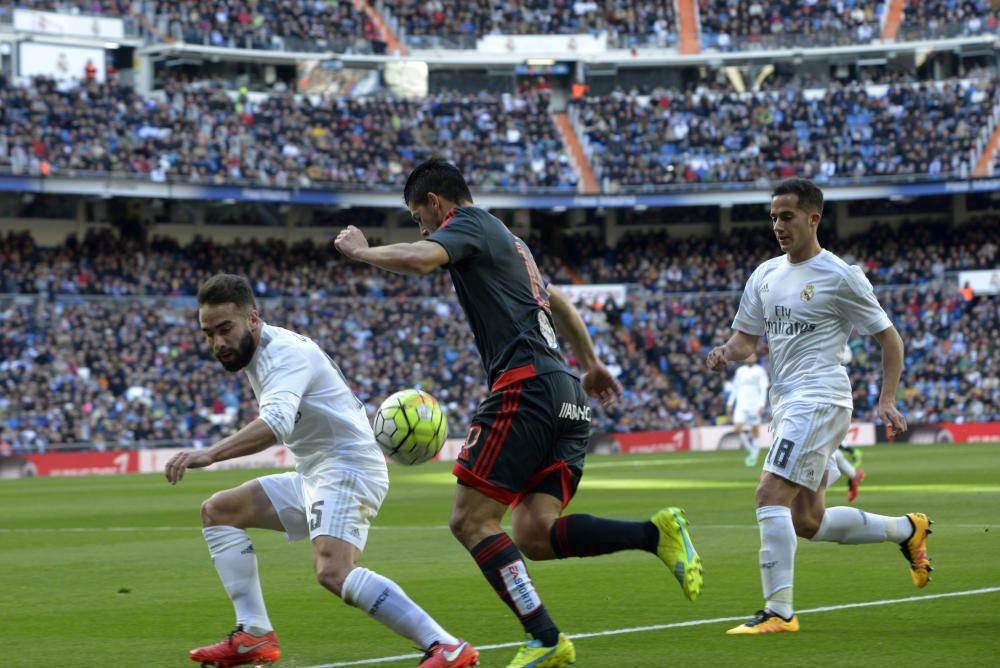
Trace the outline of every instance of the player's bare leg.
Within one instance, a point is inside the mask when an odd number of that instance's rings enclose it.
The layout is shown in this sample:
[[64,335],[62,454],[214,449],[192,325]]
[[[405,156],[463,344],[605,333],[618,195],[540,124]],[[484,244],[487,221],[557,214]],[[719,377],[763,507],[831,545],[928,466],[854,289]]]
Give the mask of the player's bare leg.
[[283,527],[269,499],[258,481],[252,480],[232,489],[216,493],[201,506],[203,531],[214,564],[226,591],[233,603],[236,614],[236,627],[223,641],[189,651],[189,659],[202,664],[224,667],[247,665],[268,665],[280,659],[280,647],[267,614],[259,581],[256,556],[246,528],[262,528],[282,531]]

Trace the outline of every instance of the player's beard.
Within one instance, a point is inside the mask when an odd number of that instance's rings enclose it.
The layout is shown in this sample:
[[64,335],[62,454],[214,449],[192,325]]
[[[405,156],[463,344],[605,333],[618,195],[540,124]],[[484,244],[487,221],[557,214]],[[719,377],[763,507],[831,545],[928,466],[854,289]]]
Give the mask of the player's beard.
[[232,358],[227,360],[220,359],[218,352],[216,356],[218,360],[227,371],[232,372],[238,372],[249,364],[254,354],[253,337],[249,329],[248,329],[240,340]]

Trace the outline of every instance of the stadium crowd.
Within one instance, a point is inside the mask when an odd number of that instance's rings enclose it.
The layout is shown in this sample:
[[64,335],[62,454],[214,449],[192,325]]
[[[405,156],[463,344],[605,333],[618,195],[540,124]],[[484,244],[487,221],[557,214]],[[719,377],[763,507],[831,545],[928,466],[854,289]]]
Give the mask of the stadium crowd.
[[703,46],[725,51],[778,46],[826,46],[868,43],[881,38],[880,16],[888,3],[868,0],[813,0],[805,3],[800,0],[781,0],[777,2],[762,2],[758,0],[698,0],[701,33]]
[[658,89],[647,94],[619,91],[609,96],[574,99],[573,111],[578,130],[605,192],[625,187],[659,188],[667,184],[750,181],[800,175],[822,182],[835,178],[892,175],[968,176],[974,166],[977,139],[998,101],[996,82],[992,79],[874,86],[832,84],[824,90],[790,89],[741,93],[702,89],[686,92]]
[[[151,42],[182,42],[220,47],[299,51],[329,50],[345,53],[385,52],[386,40],[366,13],[349,0],[98,0],[16,0],[12,7],[123,18],[133,22],[139,35]],[[611,47],[670,46],[676,43],[678,30],[674,1],[639,2],[635,0],[542,0],[490,2],[479,0],[452,7],[442,1],[384,0],[373,4],[402,39],[415,48],[452,47],[475,48],[475,39],[484,35],[561,34],[607,34]],[[882,25],[889,3],[881,0],[784,0],[770,3],[753,0],[697,0],[702,46],[727,51],[772,47],[866,44],[881,39]],[[963,36],[996,33],[1000,14],[989,0],[906,0],[899,33],[903,39]],[[0,7],[0,15],[11,10],[11,6]]]
[[997,5],[989,0],[906,0],[900,32],[900,37],[907,39],[917,39],[931,37],[953,37],[983,34],[996,34],[1000,17]]
[[140,36],[148,42],[180,42],[218,47],[292,51],[331,50],[340,53],[360,53],[385,52],[385,42],[383,36],[366,13],[349,0],[164,0],[34,0],[29,2],[17,1],[13,6],[43,11],[67,12],[126,19],[132,23]]
[[231,96],[217,83],[171,79],[158,96],[143,100],[131,86],[114,81],[65,85],[38,77],[28,87],[9,84],[0,79],[0,168],[9,167],[15,174],[54,175],[77,172],[127,173],[158,181],[175,180],[203,183],[248,182],[267,187],[308,187],[317,183],[399,187],[412,168],[434,153],[465,165],[468,178],[480,188],[572,188],[577,179],[548,110],[550,92],[539,89],[516,96],[483,93],[469,96],[447,93],[421,100],[387,97],[310,99],[284,91],[255,102],[246,95]]
[[[53,175],[89,172],[128,174],[161,182],[250,183],[266,187],[309,187],[327,184],[398,187],[411,168],[433,152],[466,166],[467,178],[480,189],[574,189],[578,178],[549,112],[551,93],[543,88],[516,94],[440,94],[421,100],[385,96],[312,98],[279,91],[262,98],[230,93],[217,81],[190,82],[178,75],[150,99],[142,99],[133,88],[115,80],[68,85],[41,78],[24,87],[0,80],[0,166],[18,174]],[[975,163],[980,138],[998,100],[995,80],[985,78],[885,85],[833,84],[824,90],[782,86],[750,94],[721,89],[631,91],[574,100],[571,109],[604,191],[726,181],[750,182],[799,174],[822,182],[837,178],[912,175],[967,177]]]
[[[433,393],[447,408],[451,435],[460,437],[486,386],[470,334],[443,272],[419,281],[372,273],[344,262],[329,248],[268,246],[270,256],[251,244],[220,246],[202,240],[184,249],[161,239],[144,250],[104,234],[51,250],[36,248],[28,237],[11,235],[0,246],[0,258],[16,277],[2,288],[17,295],[0,298],[0,440],[20,451],[36,451],[67,442],[108,449],[119,444],[205,443],[254,417],[255,405],[241,376],[224,374],[198,337],[193,296],[199,281],[218,270],[247,272],[261,297],[264,320],[312,335],[336,359],[371,412],[383,398],[401,387],[419,386]],[[712,423],[724,413],[723,377],[703,372],[706,349],[727,335],[744,279],[755,264],[774,252],[764,229],[760,245],[739,233],[726,240],[668,242],[666,235],[632,236],[610,249],[591,241],[557,255],[585,280],[631,282],[627,303],[582,304],[582,314],[602,356],[627,388],[623,406],[594,414],[597,432],[674,428]],[[1000,228],[994,221],[957,229],[915,226],[894,233],[886,228],[828,245],[846,258],[862,262],[880,290],[880,297],[908,345],[901,394],[904,410],[912,422],[1000,420],[1000,355],[996,344],[1000,323],[1000,299],[963,296],[943,273],[959,269],[996,266]],[[873,420],[880,369],[878,347],[871,338],[854,338],[851,372],[855,388],[855,417]],[[552,255],[538,249],[543,269],[558,267]],[[715,292],[702,290],[714,279]]]
[[416,0],[383,0],[382,4],[392,25],[416,47],[437,45],[433,37],[478,37],[491,34],[511,35],[534,34],[607,34],[610,46],[623,48],[638,45],[667,46],[675,41],[677,32],[674,2],[667,0],[640,1],[634,0],[529,0],[525,1],[505,0],[499,1],[478,0],[453,6],[439,0],[420,2]]

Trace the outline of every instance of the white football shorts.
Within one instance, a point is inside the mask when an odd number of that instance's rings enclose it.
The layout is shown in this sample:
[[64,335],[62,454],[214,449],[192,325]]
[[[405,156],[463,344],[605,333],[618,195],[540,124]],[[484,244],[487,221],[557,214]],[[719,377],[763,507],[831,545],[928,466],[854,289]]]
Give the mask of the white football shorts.
[[275,508],[284,527],[289,543],[308,537],[312,540],[318,536],[331,536],[350,543],[363,552],[371,523],[378,513],[388,491],[388,478],[345,468],[330,468],[304,476],[297,472],[280,473],[257,478]]
[[747,425],[761,425],[762,419],[760,414],[761,406],[745,406],[738,403],[734,406],[733,421],[734,424]]
[[832,462],[834,452],[843,441],[850,426],[851,410],[845,407],[822,403],[808,402],[794,402],[781,407],[775,414],[771,422],[771,429],[774,435],[763,469],[792,482],[817,491],[822,481]]

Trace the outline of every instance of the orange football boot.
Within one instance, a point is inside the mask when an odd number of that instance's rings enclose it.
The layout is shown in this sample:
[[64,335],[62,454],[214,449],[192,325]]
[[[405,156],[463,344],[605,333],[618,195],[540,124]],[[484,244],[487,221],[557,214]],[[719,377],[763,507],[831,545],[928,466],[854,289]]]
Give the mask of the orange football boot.
[[261,666],[268,666],[277,662],[281,654],[279,645],[275,633],[271,631],[263,635],[255,636],[243,630],[243,626],[239,625],[226,639],[215,644],[191,650],[188,657],[193,661],[199,662],[204,666],[213,666],[219,668],[227,668],[246,665]]

